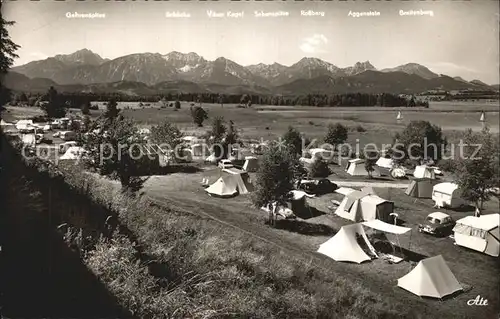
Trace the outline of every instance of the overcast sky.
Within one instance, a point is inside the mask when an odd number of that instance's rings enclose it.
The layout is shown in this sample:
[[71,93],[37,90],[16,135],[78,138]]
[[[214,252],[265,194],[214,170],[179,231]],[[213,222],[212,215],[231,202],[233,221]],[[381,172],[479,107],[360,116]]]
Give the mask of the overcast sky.
[[[20,57],[14,64],[19,65],[59,54],[67,54],[83,48],[89,49],[105,58],[114,58],[132,53],[153,52],[165,54],[172,51],[195,52],[209,60],[222,56],[244,65],[277,62],[289,66],[304,57],[317,57],[341,67],[349,66],[359,61],[370,61],[375,67],[380,69],[412,62],[423,64],[435,72],[455,76],[460,76],[467,80],[478,79],[491,84],[499,82],[499,7],[497,1],[381,2],[232,2],[150,2],[138,1],[115,2],[77,2],[68,0],[64,2],[30,2],[23,0],[2,4],[2,13],[5,19],[17,21],[9,30],[12,40],[22,46],[18,53]],[[244,18],[208,18],[206,10],[223,11],[245,11]],[[254,10],[290,12],[288,17],[272,18],[254,18]],[[91,13],[103,13],[107,18],[83,19],[66,19],[66,12]],[[435,16],[399,16],[399,10],[432,10]],[[381,16],[353,18],[348,16],[349,11],[357,12],[378,10]],[[182,11],[191,14],[191,18],[165,18],[165,12]],[[325,11],[325,16],[305,17],[300,15],[300,10]]]

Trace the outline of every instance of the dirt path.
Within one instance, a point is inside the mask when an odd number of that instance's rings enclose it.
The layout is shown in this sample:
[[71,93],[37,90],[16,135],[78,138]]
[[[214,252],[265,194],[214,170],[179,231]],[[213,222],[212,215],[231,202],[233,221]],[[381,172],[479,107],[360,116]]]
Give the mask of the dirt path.
[[342,187],[365,187],[369,186],[379,188],[406,188],[408,187],[408,183],[402,183],[380,182],[375,182],[355,181],[331,181]]

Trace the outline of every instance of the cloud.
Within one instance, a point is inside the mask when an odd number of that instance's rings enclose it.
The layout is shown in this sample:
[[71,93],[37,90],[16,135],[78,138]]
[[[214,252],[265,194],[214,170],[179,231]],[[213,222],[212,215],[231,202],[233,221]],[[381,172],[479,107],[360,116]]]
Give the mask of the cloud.
[[323,53],[327,51],[323,47],[328,43],[328,39],[322,34],[314,34],[313,36],[303,39],[302,43],[299,47],[303,52],[308,53]]

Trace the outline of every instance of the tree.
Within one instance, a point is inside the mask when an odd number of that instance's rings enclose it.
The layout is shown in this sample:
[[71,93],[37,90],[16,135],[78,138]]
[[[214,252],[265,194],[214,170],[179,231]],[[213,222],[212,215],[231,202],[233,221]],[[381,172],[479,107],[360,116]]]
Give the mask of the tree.
[[301,155],[302,153],[302,137],[299,131],[297,130],[291,126],[289,126],[287,132],[284,134],[283,139],[284,144],[289,148],[292,153],[295,154]]
[[[257,207],[261,207],[276,202],[282,205],[286,203],[289,192],[294,189],[294,181],[304,173],[304,169],[302,165],[298,160],[297,156],[289,149],[282,148],[278,144],[274,143],[265,152],[260,163],[255,182],[255,191],[252,198],[253,204]],[[273,225],[273,212],[269,216],[269,220]]]
[[330,170],[326,161],[322,159],[317,159],[311,164],[309,172],[309,176],[313,178],[322,178],[326,177],[330,174]]
[[435,163],[441,159],[447,144],[446,140],[443,135],[441,128],[426,121],[411,121],[402,132],[395,136],[396,143],[401,147],[398,148],[402,153],[392,159],[397,163],[401,163],[408,159],[415,161],[431,158]]
[[89,133],[83,140],[83,147],[89,156],[83,159],[86,166],[97,171],[101,175],[120,181],[123,193],[136,194],[142,187],[145,179],[139,177],[137,173],[140,162],[147,155],[143,153],[143,146],[145,142],[143,138],[140,134],[135,124],[131,119],[121,118],[115,118],[111,120],[105,118],[106,124],[98,121],[93,123],[92,129],[99,128],[101,133]]
[[364,165],[365,169],[368,173],[370,179],[373,177],[372,174],[375,170],[375,165],[377,161],[378,157],[378,153],[375,151],[367,151],[366,154],[361,154],[364,159]]
[[214,147],[214,156],[217,158],[223,157],[227,155],[225,140],[225,135],[227,131],[227,127],[226,127],[224,118],[219,116],[214,118],[212,122],[211,129],[209,132],[209,136],[213,144],[217,144],[223,147]]
[[[470,130],[467,131],[464,140],[465,145],[463,152],[457,160],[454,166],[457,176],[457,182],[461,189],[463,198],[475,203],[476,208],[480,211],[483,209],[484,202],[488,201],[491,195],[491,189],[498,186],[498,182],[500,177],[499,170],[499,143],[498,136],[493,136],[490,132],[487,126],[479,133],[475,133]],[[477,153],[477,145],[481,146]]]
[[90,109],[91,103],[92,102],[88,101],[83,104],[82,103],[81,111],[83,115],[89,115],[90,113]]
[[6,21],[0,15],[0,78],[0,83],[4,83],[3,78],[8,71],[12,65],[14,60],[19,57],[15,52],[21,47],[16,44],[11,40],[8,32],[7,27],[16,24],[12,21]]
[[224,137],[223,140],[224,157],[226,158],[230,155],[231,151],[231,147],[235,144],[238,143],[239,136],[237,130],[234,125],[234,121],[230,120]]
[[219,104],[222,106],[220,107],[223,107],[224,101],[224,96],[223,94],[219,94],[217,99]]
[[117,103],[115,99],[110,99],[107,103],[106,105],[106,109],[104,113],[104,117],[109,121],[112,121],[117,118],[120,113],[120,111],[117,107]]
[[332,145],[334,149],[337,149],[337,146],[346,142],[348,137],[348,128],[339,123],[335,123],[337,124],[329,124],[327,133],[324,139],[325,143]]
[[240,99],[240,105],[247,105],[250,99],[250,98],[247,94],[243,94]]
[[41,108],[45,113],[47,117],[52,118],[60,118],[65,116],[67,110],[65,104],[63,102],[61,97],[55,89],[51,86],[48,91],[46,95],[47,99],[47,103],[41,104]]
[[[183,133],[176,126],[166,120],[161,123],[151,128],[151,133],[150,138],[152,143],[159,144],[164,144],[168,145],[169,149],[179,152],[178,147],[182,142]],[[179,153],[175,155],[180,155]]]
[[197,124],[198,127],[203,127],[203,123],[207,118],[208,120],[208,113],[201,107],[197,106],[192,108],[191,113],[194,123]]
[[175,109],[180,109],[181,108],[181,104],[179,100],[176,100],[174,105],[175,107]]

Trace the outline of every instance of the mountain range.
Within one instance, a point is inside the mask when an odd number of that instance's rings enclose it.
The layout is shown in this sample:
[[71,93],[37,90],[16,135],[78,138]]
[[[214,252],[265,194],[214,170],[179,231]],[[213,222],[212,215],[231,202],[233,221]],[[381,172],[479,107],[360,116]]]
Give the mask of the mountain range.
[[163,92],[192,92],[280,94],[339,93],[355,92],[378,93],[416,93],[434,89],[449,90],[474,89],[482,90],[495,88],[478,80],[466,81],[460,78],[436,74],[423,65],[411,63],[388,69],[377,70],[369,61],[359,62],[350,67],[342,68],[317,58],[306,57],[291,66],[286,66],[278,63],[243,66],[222,56],[213,61],[209,61],[195,53],[182,53],[174,51],[164,55],[157,53],[142,53],[126,55],[112,60],[103,58],[88,49],[83,49],[70,54],[58,55],[12,68],[4,80],[7,87],[15,90],[42,91],[53,85],[63,90],[97,92],[117,91],[129,94],[157,94]]

